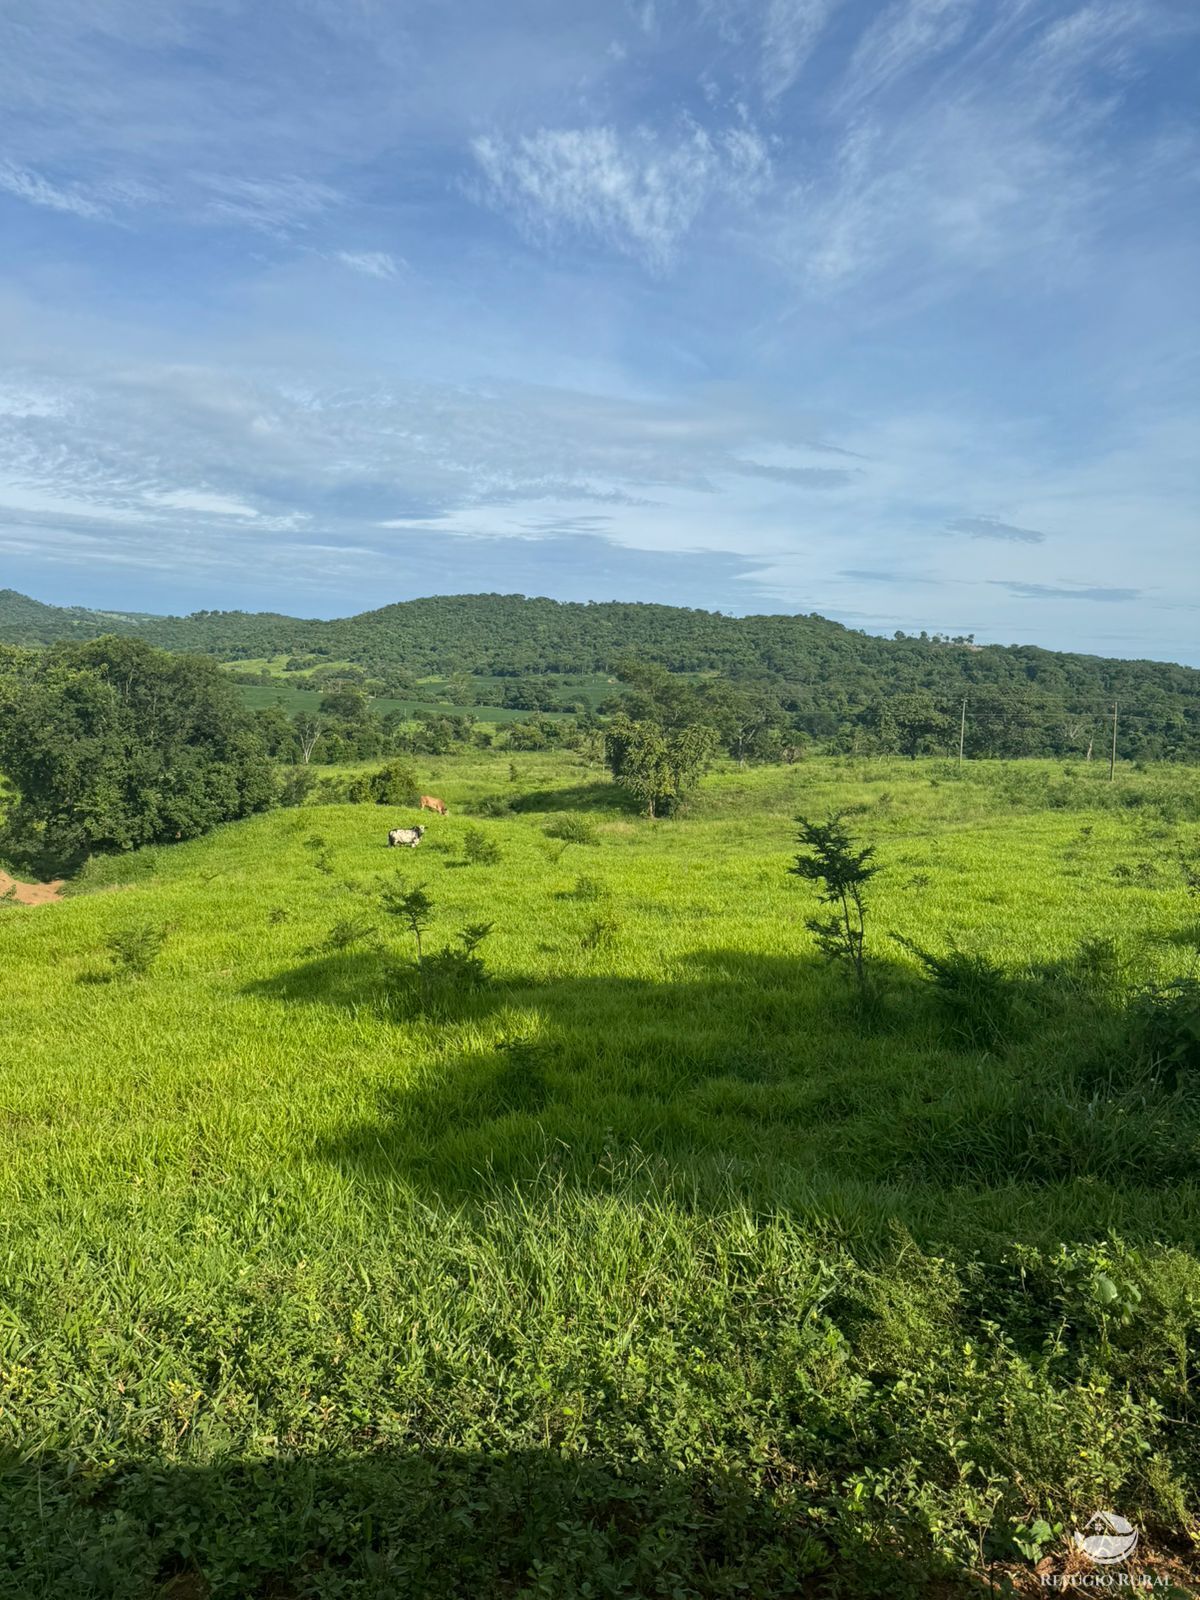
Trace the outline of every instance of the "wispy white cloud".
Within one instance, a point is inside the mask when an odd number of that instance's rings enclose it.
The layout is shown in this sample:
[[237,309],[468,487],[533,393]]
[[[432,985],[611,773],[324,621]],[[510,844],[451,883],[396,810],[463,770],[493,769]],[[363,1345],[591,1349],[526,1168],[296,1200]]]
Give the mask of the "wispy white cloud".
[[382,251],[353,251],[339,250],[334,253],[334,259],[351,270],[366,276],[384,280],[389,280],[398,278],[401,264],[390,253]]
[[0,161],[0,189],[30,204],[88,219],[99,219],[108,216],[107,208],[76,185],[66,187],[55,185],[38,173],[7,161]]
[[205,210],[211,218],[273,233],[284,232],[311,224],[318,217],[340,203],[342,196],[328,184],[293,174],[270,177],[240,177],[222,174],[204,174],[199,179],[200,187],[210,195]]
[[734,458],[725,469],[747,478],[756,478],[797,488],[821,489],[842,488],[853,483],[861,474],[857,470],[840,468],[776,465]]
[[768,0],[762,15],[761,60],[761,79],[764,96],[769,101],[774,101],[791,89],[802,73],[839,0]]
[[[795,85],[833,14],[844,0],[700,0],[700,14],[727,44],[748,51],[753,62],[752,74],[765,101],[771,105]],[[716,82],[709,76],[710,90],[716,90]]]
[[255,518],[259,514],[254,507],[234,497],[203,490],[182,489],[162,492],[152,492],[145,497],[153,505],[169,509],[196,512],[210,515]]
[[588,235],[661,271],[670,264],[679,245],[707,205],[719,196],[747,199],[768,181],[772,167],[765,143],[753,129],[737,127],[711,133],[691,123],[671,138],[642,127],[624,135],[611,126],[545,130],[511,139],[492,134],[474,139],[472,149],[484,180],[482,194],[493,206],[511,215],[524,232],[536,238],[571,231]]
[[1065,281],[1085,270],[1093,240],[1153,184],[1182,182],[1191,140],[1137,130],[1141,165],[1137,190],[1117,177],[1130,152],[1114,153],[1116,131],[1131,135],[1121,116],[1131,82],[1130,50],[1146,40],[1140,25],[1152,0],[1108,0],[1049,21],[1038,0],[1018,0],[990,22],[971,0],[900,0],[866,29],[828,103],[828,157],[782,188],[788,200],[761,229],[766,248],[812,292],[829,294],[890,272],[889,303],[905,303],[915,283],[924,295],[952,293],[968,273],[1015,267],[1044,283],[1052,273]]
[[844,105],[870,98],[916,67],[926,67],[960,41],[972,17],[975,0],[899,0],[880,14],[862,35],[855,50],[840,98]]

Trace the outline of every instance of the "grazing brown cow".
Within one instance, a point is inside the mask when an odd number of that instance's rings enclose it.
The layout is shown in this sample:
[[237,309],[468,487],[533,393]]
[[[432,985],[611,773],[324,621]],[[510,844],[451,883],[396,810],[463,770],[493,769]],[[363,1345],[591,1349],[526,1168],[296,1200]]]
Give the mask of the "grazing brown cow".
[[425,795],[421,795],[419,802],[419,809],[427,809],[444,817],[447,813],[448,809],[444,801],[436,797]]

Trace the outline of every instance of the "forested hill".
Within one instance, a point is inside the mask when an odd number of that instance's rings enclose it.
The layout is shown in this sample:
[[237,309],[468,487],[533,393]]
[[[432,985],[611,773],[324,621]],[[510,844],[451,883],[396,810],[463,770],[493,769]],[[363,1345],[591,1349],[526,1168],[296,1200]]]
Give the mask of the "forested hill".
[[32,645],[116,633],[133,634],[163,648],[208,654],[229,661],[285,656],[352,663],[383,679],[397,670],[418,675],[472,673],[513,677],[604,672],[628,655],[682,672],[717,671],[734,678],[780,683],[835,712],[922,688],[944,699],[982,689],[1020,692],[1022,696],[1094,713],[1113,697],[1152,708],[1158,717],[1196,722],[1200,707],[1200,670],[1169,663],[1115,660],[1022,646],[984,646],[926,638],[885,638],[861,633],[816,615],[736,616],[659,605],[613,602],[581,604],[497,594],[442,596],[401,602],[341,620],[298,619],[276,614],[206,611],[178,617],[52,607],[6,589],[0,592],[0,643]]

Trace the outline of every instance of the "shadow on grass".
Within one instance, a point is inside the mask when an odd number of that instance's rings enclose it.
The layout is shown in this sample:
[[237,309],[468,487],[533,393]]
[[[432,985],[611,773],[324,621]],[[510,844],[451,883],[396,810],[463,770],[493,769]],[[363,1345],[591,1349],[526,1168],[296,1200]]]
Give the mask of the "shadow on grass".
[[0,1461],[0,1488],[7,1513],[0,1545],[0,1588],[25,1600],[217,1600],[293,1600],[321,1595],[346,1600],[550,1600],[638,1600],[642,1596],[732,1597],[984,1595],[997,1592],[989,1582],[953,1570],[929,1556],[929,1529],[905,1526],[894,1514],[886,1527],[869,1507],[856,1525],[806,1501],[803,1486],[780,1469],[761,1478],[715,1466],[680,1469],[659,1461],[623,1461],[538,1448],[498,1451],[387,1448],[364,1454],[312,1455],[191,1467],[153,1459],[79,1472],[67,1458]]
[[[1114,1228],[1132,1238],[1180,1232],[1186,1193],[1193,1191],[1200,1108],[1190,1080],[1168,1087],[1119,1060],[1122,1022],[1073,990],[1049,989],[1057,1009],[1013,1014],[1004,1043],[970,1048],[947,1027],[930,989],[908,967],[879,965],[880,1003],[865,1016],[840,976],[819,963],[719,949],[692,958],[678,975],[655,980],[601,973],[493,986],[427,1013],[406,1010],[387,989],[385,964],[371,952],[325,956],[253,987],[284,1002],[376,1008],[384,1018],[432,1023],[424,1054],[376,1094],[374,1113],[320,1144],[317,1152],[369,1186],[416,1185],[456,1200],[477,1195],[481,1176],[506,1183],[550,1178],[590,1189],[629,1179],[630,1156],[647,1181],[699,1196],[730,1187],[755,1205],[860,1207],[865,1227],[897,1213],[915,1225],[922,1206],[953,1212],[962,1193],[1024,1195],[1023,1237],[1066,1225],[1089,1237]],[[1070,1217],[1030,1198],[1054,1188],[1072,1191]]]
[[642,809],[623,789],[608,781],[594,781],[569,787],[519,793],[512,796],[511,809],[517,813],[561,812],[580,811],[638,816]]

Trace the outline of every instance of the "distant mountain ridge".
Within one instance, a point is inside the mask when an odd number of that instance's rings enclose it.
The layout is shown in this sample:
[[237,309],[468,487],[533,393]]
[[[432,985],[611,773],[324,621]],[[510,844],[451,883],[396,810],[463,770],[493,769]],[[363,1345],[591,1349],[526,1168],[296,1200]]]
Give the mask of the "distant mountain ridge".
[[1200,737],[1200,669],[1165,662],[1116,660],[1020,645],[975,647],[922,637],[885,638],[856,631],[817,615],[732,616],[687,608],[628,602],[567,602],[500,594],[435,596],[399,602],[343,619],[303,619],[272,613],[202,611],[183,617],[51,606],[9,589],[0,591],[0,643],[35,646],[114,633],[134,635],[162,648],[208,654],[229,662],[284,655],[354,663],[381,675],[396,670],[428,674],[477,673],[516,677],[609,671],[624,654],[659,663],[673,671],[714,672],[786,685],[794,699],[839,715],[848,707],[911,691],[931,692],[944,703],[986,691],[1020,692],[1020,697],[1097,714],[1113,699],[1150,707],[1159,726],[1184,718]]
[[9,588],[0,590],[0,643],[42,644],[68,638],[78,639],[92,637],[105,632],[126,631],[141,624],[162,620],[149,613],[106,611],[80,607],[59,607],[43,603]]

